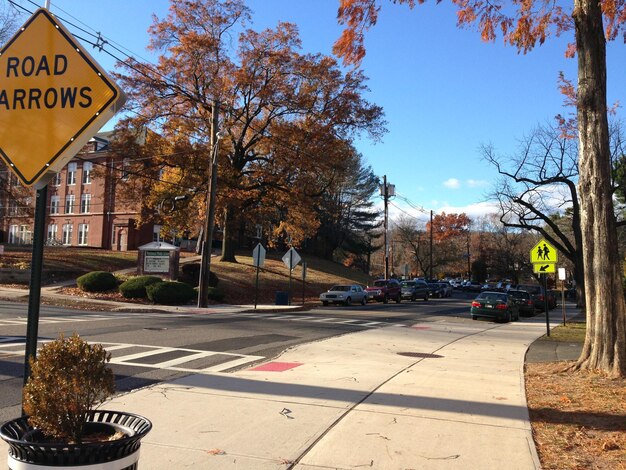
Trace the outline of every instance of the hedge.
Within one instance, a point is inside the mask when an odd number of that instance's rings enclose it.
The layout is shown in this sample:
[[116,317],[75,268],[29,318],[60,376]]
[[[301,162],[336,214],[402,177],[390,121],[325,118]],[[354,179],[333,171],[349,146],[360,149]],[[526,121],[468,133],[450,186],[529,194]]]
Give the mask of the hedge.
[[89,292],[101,292],[110,290],[118,286],[118,280],[112,273],[103,271],[93,271],[81,276],[76,279],[77,284],[80,289]]
[[197,294],[193,287],[183,282],[171,281],[164,281],[146,286],[146,290],[148,299],[156,304],[171,305],[176,305],[185,304],[197,297]]
[[124,298],[146,298],[147,296],[146,287],[148,286],[162,281],[161,277],[146,275],[132,277],[121,284],[118,289]]

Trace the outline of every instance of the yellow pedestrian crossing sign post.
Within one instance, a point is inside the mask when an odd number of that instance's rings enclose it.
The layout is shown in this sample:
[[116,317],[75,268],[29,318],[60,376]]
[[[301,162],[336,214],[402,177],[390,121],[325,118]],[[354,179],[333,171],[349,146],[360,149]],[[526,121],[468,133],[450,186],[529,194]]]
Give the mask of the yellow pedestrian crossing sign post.
[[[543,239],[538,243],[531,249],[530,254],[531,263],[536,264],[544,264],[551,263],[553,264],[558,262],[558,253],[556,249],[549,243],[544,239]],[[550,272],[555,272],[554,269]]]

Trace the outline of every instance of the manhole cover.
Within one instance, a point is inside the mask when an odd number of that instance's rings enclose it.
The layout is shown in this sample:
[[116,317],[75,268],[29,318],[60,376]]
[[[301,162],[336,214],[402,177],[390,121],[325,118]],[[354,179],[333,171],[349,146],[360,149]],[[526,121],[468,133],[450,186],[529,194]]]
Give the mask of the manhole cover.
[[435,354],[429,353],[409,352],[399,352],[401,353],[396,353],[402,356],[418,358],[442,358],[443,356]]

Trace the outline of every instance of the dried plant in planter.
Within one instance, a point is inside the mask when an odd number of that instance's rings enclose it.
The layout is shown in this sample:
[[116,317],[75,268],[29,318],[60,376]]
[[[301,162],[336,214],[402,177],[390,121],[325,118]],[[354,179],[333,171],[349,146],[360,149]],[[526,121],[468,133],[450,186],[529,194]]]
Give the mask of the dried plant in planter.
[[30,362],[31,374],[24,388],[23,409],[29,416],[29,425],[39,429],[46,437],[70,443],[82,443],[83,433],[89,412],[113,394],[115,390],[114,376],[112,370],[106,365],[110,360],[111,355],[105,351],[100,344],[89,345],[75,333],[70,337],[66,338],[61,335],[58,339],[45,344],[40,350],[37,358]]

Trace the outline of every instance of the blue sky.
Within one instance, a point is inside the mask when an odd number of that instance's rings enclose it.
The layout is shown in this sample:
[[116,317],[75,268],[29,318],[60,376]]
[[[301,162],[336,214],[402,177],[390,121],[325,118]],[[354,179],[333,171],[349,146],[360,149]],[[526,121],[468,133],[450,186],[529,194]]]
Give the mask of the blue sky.
[[[412,10],[385,1],[378,23],[366,36],[367,55],[362,65],[371,90],[367,98],[384,108],[389,130],[380,144],[359,139],[357,147],[378,176],[386,175],[398,194],[428,211],[463,212],[475,217],[491,211],[486,197],[498,174],[482,159],[479,149],[482,144],[493,144],[498,151],[505,154],[514,152],[520,139],[536,125],[551,122],[556,114],[568,112],[562,108],[563,98],[556,87],[559,70],[575,82],[577,61],[563,57],[571,36],[550,40],[524,56],[498,39],[493,43],[484,43],[474,30],[456,28],[455,8],[446,3],[427,3]],[[166,0],[51,0],[51,11],[61,17],[92,31],[97,31],[134,54],[149,59],[147,30],[153,12],[163,18],[170,3]],[[330,54],[332,45],[342,30],[336,21],[337,0],[248,0],[253,12],[253,28],[260,29],[273,26],[280,20],[296,23],[299,27],[304,51]],[[626,88],[626,46],[620,41],[608,45],[608,84],[609,102],[623,101]],[[397,197],[391,208],[392,216],[401,214],[400,210],[419,217],[424,215]],[[114,59],[92,48],[91,55],[106,69],[112,69]],[[14,0],[31,11],[36,7],[27,0]],[[74,34],[81,33],[66,23]],[[42,7],[43,0],[34,3]]]

